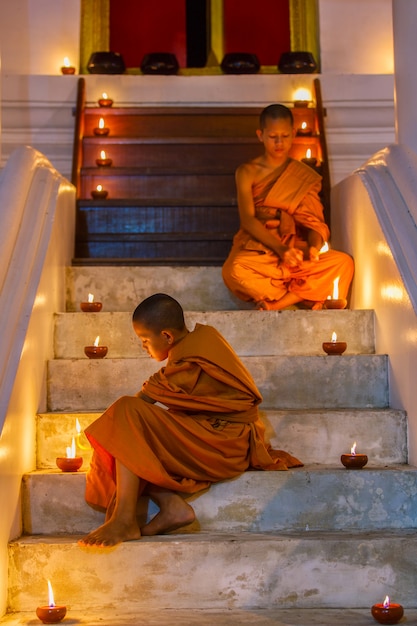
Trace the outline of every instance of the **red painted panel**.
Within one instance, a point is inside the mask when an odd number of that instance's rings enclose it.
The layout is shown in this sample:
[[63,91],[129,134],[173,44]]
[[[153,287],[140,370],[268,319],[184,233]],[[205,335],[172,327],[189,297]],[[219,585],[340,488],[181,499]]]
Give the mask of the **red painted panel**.
[[262,65],[277,65],[282,52],[289,51],[290,47],[289,0],[224,0],[224,53],[243,52],[256,54]]
[[165,1],[159,0],[152,2],[148,0],[110,0],[110,50],[122,54],[126,67],[139,67],[144,55],[151,52],[169,52],[175,54],[181,67],[186,65],[186,34],[185,0],[171,0]]

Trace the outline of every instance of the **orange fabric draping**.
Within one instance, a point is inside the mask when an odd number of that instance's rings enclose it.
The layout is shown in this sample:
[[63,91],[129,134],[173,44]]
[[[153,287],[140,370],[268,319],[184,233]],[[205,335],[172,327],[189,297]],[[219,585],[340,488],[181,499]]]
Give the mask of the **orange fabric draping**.
[[318,195],[321,187],[321,177],[311,168],[302,163],[291,159],[285,169],[279,168],[254,185],[253,194],[256,216],[267,229],[277,237],[280,242],[290,247],[297,247],[303,251],[305,260],[298,269],[290,269],[284,265],[275,253],[241,228],[235,236],[231,251],[223,267],[223,279],[230,290],[239,298],[246,301],[278,301],[289,291],[305,300],[322,301],[332,295],[334,279],[339,278],[339,297],[346,299],[353,274],[353,262],[350,256],[342,252],[331,250],[321,254],[318,261],[309,261],[308,256],[307,231],[313,230],[320,234],[324,241],[328,240],[330,233],[323,217],[323,208]]
[[114,460],[118,459],[136,475],[142,479],[142,486],[149,484],[178,492],[192,493],[208,487],[211,483],[237,476],[249,468],[279,470],[302,465],[300,461],[284,451],[272,450],[264,438],[264,429],[258,415],[258,407],[261,397],[250,375],[222,336],[213,327],[197,324],[195,329],[172,348],[166,365],[143,385],[143,393],[167,407],[149,403],[137,396],[125,396],[116,401],[107,411],[87,428],[85,432],[94,448],[93,460],[87,478],[86,500],[92,504],[106,508],[114,492],[115,486]]

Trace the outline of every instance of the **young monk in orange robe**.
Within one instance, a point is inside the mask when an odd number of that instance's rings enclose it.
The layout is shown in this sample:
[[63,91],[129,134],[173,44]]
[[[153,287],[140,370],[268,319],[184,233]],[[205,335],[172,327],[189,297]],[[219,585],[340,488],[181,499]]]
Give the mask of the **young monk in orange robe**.
[[[179,494],[191,494],[208,487],[212,483],[237,476],[248,469],[282,470],[303,465],[300,461],[284,451],[271,449],[264,439],[264,429],[258,414],[258,406],[262,399],[250,375],[226,340],[212,327],[198,324],[191,333],[185,326],[182,308],[176,300],[165,294],[156,294],[140,303],[133,315],[133,327],[148,354],[160,362],[168,358],[165,366],[146,381],[137,396],[122,397],[84,431],[95,451],[87,478],[86,499],[92,506],[107,510],[105,523],[78,542],[83,546],[95,545],[110,546],[123,541],[171,531],[193,522],[195,517],[193,509]],[[136,516],[137,498],[143,493],[149,494],[160,508],[159,513],[143,527],[139,528]],[[168,408],[156,406],[156,401]]]
[[236,182],[241,228],[235,236],[231,251],[223,267],[223,278],[226,285],[239,299],[255,303],[257,308],[267,310],[272,309],[279,310],[306,300],[314,308],[322,308],[324,302],[333,292],[334,281],[339,277],[339,298],[346,298],[353,275],[353,261],[347,254],[332,250],[321,253],[320,249],[329,238],[330,233],[323,216],[323,208],[318,195],[321,188],[321,177],[310,167],[289,157],[295,132],[291,110],[283,105],[270,105],[262,111],[257,136],[264,146],[264,155],[240,166],[236,172]]

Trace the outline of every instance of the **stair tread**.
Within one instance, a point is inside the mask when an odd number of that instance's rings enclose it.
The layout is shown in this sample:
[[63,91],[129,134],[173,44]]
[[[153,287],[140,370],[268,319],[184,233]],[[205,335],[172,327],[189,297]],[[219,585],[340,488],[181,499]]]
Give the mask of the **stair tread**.
[[[321,608],[295,609],[276,608],[272,609],[228,609],[221,611],[213,609],[190,609],[186,610],[174,609],[141,609],[140,612],[126,613],[117,608],[106,608],[80,611],[76,606],[69,608],[65,623],[92,626],[150,626],[208,626],[236,626],[240,624],[249,624],[257,626],[336,626],[370,626],[373,622],[370,612],[371,604],[384,600],[377,598],[371,598],[369,607],[358,609],[325,609]],[[35,611],[7,615],[0,619],[0,624],[7,626],[26,626],[34,622]],[[417,624],[417,609],[405,607],[404,612],[407,625]]]
[[176,197],[166,198],[146,198],[142,197],[134,198],[110,198],[103,200],[81,199],[76,202],[79,207],[87,207],[101,205],[107,207],[111,206],[122,207],[167,207],[202,207],[206,208],[211,206],[224,207],[237,206],[236,198],[232,197],[228,198],[210,198],[202,196],[194,198],[190,197],[180,198]]

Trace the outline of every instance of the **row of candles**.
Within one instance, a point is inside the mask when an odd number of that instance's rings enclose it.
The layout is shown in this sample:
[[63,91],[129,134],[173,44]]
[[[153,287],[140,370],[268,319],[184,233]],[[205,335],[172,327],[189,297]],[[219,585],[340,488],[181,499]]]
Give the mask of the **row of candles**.
[[[327,298],[324,304],[325,308],[330,309],[344,309],[347,305],[347,300],[339,298],[339,292],[338,288],[340,276],[333,281],[333,294]],[[323,342],[322,346],[327,355],[341,355],[346,351],[347,343],[343,341],[337,341],[337,334],[333,331],[331,341]],[[87,357],[91,359],[100,359],[106,357],[108,350],[108,346],[99,346],[99,336],[97,336],[93,345],[89,346],[85,346],[84,351]],[[83,312],[92,312],[97,313],[101,311],[102,307],[102,303],[94,300],[94,294],[89,293],[87,300],[80,303],[80,307]],[[324,247],[321,252],[326,251],[329,247]]]
[[[383,602],[374,604],[371,608],[371,614],[376,621],[381,624],[396,624],[400,621],[404,614],[404,610],[401,604],[391,602],[387,594]],[[55,604],[54,594],[51,582],[47,580],[48,590],[48,605],[36,608],[36,616],[45,624],[58,623],[63,620],[67,612],[67,606]]]

